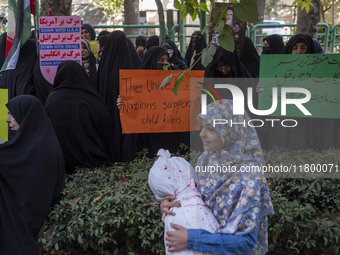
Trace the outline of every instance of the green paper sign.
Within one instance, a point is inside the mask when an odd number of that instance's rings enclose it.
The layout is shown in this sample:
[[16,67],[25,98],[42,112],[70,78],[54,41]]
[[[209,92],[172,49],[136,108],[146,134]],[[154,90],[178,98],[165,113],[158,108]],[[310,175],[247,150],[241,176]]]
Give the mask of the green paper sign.
[[[263,90],[259,95],[259,109],[263,110],[270,109],[272,105],[273,96],[272,90],[275,86],[278,90],[278,105],[275,112],[270,116],[281,116],[281,92],[282,88],[304,88],[310,91],[311,95],[311,99],[303,105],[313,116],[305,116],[300,109],[294,105],[287,105],[287,112],[285,117],[331,118],[340,118],[340,54],[283,54],[277,55],[265,54],[261,55],[260,66],[260,85],[264,86]],[[293,99],[304,98],[307,96],[302,93],[287,93],[285,98]]]

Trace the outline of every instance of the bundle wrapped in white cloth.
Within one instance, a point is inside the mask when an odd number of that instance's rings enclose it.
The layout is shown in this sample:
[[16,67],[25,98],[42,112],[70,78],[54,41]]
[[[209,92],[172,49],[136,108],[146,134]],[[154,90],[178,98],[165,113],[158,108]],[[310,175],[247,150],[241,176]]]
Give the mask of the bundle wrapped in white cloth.
[[[172,157],[168,150],[160,149],[157,154],[159,157],[155,162],[149,173],[148,182],[151,189],[158,200],[163,200],[168,195],[172,195],[176,197],[174,201],[179,201],[182,207],[175,207],[171,208],[171,211],[175,212],[175,216],[171,215],[167,215],[165,219],[165,232],[174,230],[170,225],[171,222],[185,227],[188,229],[203,229],[213,233],[217,233],[220,227],[214,216],[204,203],[199,192],[198,192],[193,173],[193,168],[188,161],[181,157]],[[205,253],[189,250],[178,252],[169,252],[165,245],[166,254],[173,255],[207,254]],[[166,243],[164,238],[164,244]]]

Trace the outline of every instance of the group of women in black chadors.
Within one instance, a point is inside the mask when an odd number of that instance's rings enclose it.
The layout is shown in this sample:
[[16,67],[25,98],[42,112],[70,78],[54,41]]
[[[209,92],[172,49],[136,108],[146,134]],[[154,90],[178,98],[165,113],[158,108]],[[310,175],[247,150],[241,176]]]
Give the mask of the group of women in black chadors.
[[[159,148],[166,147],[172,152],[176,152],[182,142],[190,145],[189,132],[179,133],[139,134],[123,135],[117,102],[119,95],[119,69],[142,69],[161,70],[170,62],[171,69],[184,70],[193,62],[192,70],[205,70],[205,78],[259,78],[260,58],[250,39],[246,37],[244,50],[241,57],[218,46],[212,62],[205,68],[197,55],[193,59],[193,53],[199,54],[207,46],[205,38],[200,31],[195,31],[192,36],[184,59],[181,55],[175,43],[168,38],[160,43],[158,36],[154,35],[147,39],[140,35],[135,46],[122,31],[104,32],[99,35],[96,42],[94,29],[88,23],[82,26],[82,66],[72,61],[65,61],[59,64],[53,85],[46,81],[40,70],[39,59],[37,55],[35,38],[30,39],[21,49],[17,69],[2,72],[0,79],[0,88],[8,89],[9,101],[7,105],[9,112],[8,122],[11,130],[10,141],[0,145],[0,159],[2,167],[0,174],[1,193],[6,195],[0,198],[1,213],[0,244],[0,254],[9,254],[9,249],[18,248],[16,254],[35,254],[37,248],[35,239],[51,204],[58,201],[60,192],[64,186],[64,169],[71,174],[76,166],[95,167],[107,160],[115,162],[132,160],[143,147],[149,149],[149,155],[153,157]],[[308,130],[309,123],[300,126],[300,140],[285,130],[272,129],[260,135],[263,148],[279,147],[296,148],[304,147],[321,148],[335,146],[334,139],[329,139],[329,132],[335,133],[335,127],[322,137],[325,128],[320,120],[304,120],[311,121],[313,128]],[[304,34],[299,34],[292,37],[284,47],[281,36],[273,35],[264,38],[264,46],[263,54],[294,54],[317,53],[312,38]],[[6,34],[0,36],[0,66],[5,62]],[[323,144],[307,143],[311,136],[320,140]],[[26,232],[30,240],[22,240],[20,233]],[[335,125],[335,120],[326,120]],[[33,184],[34,189],[25,189]],[[24,203],[14,203],[18,199]]]
[[[222,78],[254,78],[250,82],[238,84],[245,93],[248,86],[256,87],[256,80],[259,76],[260,57],[249,38],[245,37],[245,46],[241,57],[234,52],[229,52],[218,45],[212,62],[205,68],[199,59],[199,55],[207,45],[205,38],[200,31],[195,31],[192,35],[184,59],[181,55],[175,43],[168,38],[160,44],[158,36],[154,35],[147,39],[142,36],[137,37],[135,47],[122,31],[115,31],[110,33],[103,31],[98,37],[97,48],[92,47],[95,37],[94,29],[88,24],[84,24],[82,30],[82,44],[83,66],[79,66],[69,60],[60,64],[53,85],[47,82],[41,73],[37,56],[34,39],[29,40],[21,50],[20,58],[16,69],[4,72],[0,79],[0,88],[9,88],[9,99],[13,98],[18,95],[29,94],[36,96],[45,107],[59,140],[64,153],[65,163],[67,171],[72,172],[75,166],[85,166],[90,167],[97,166],[105,160],[116,161],[131,161],[144,148],[148,148],[150,156],[154,156],[159,148],[166,144],[172,153],[178,150],[180,142],[190,145],[189,132],[181,133],[135,134],[123,135],[117,103],[119,96],[119,69],[161,69],[170,62],[172,69],[182,70],[187,69],[192,61],[192,70],[205,70],[205,78],[217,79]],[[263,148],[283,147],[290,148],[322,148],[335,146],[332,136],[332,141],[325,139],[321,125],[322,120],[302,120],[299,128],[302,135],[297,139],[285,129],[275,128],[268,129],[264,128],[258,130]],[[312,38],[305,34],[297,34],[291,38],[285,47],[281,35],[271,35],[263,39],[264,45],[263,54],[283,54],[316,53],[316,49]],[[2,35],[0,48],[3,54],[6,42]],[[297,44],[305,44],[304,51],[295,50]],[[320,142],[310,142],[310,137],[318,138]],[[257,105],[257,95],[253,99]],[[326,120],[334,124],[334,120]],[[2,63],[5,57],[1,57]],[[196,55],[192,58],[195,51]]]
[[[274,128],[267,127],[261,130],[264,132],[259,132],[262,147],[266,149],[270,149],[275,147],[293,149],[317,149],[340,148],[340,128],[338,120],[334,119],[320,118],[293,118],[298,121],[298,125],[293,128],[285,128],[281,126],[277,126]],[[317,40],[306,34],[297,34],[290,39],[284,47],[282,39],[279,35],[272,35],[264,38],[264,49],[263,53],[270,54],[322,54],[324,53],[320,44]]]

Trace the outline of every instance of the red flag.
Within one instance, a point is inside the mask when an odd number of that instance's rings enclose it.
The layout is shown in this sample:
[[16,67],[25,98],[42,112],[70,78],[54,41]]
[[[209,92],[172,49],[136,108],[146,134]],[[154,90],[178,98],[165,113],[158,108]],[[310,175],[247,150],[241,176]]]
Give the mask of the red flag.
[[48,12],[49,16],[53,16],[53,14],[49,8]]
[[30,4],[31,14],[35,16],[36,16],[36,0],[30,0]]

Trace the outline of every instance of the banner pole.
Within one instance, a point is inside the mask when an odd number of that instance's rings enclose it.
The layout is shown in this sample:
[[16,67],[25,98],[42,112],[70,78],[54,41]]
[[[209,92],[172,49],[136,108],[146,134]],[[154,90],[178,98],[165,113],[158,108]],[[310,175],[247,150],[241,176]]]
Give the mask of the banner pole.
[[39,0],[36,0],[36,15],[34,17],[34,24],[35,32],[36,42],[37,52],[37,56],[39,56],[39,40],[38,36],[39,24],[40,10],[40,4]]

